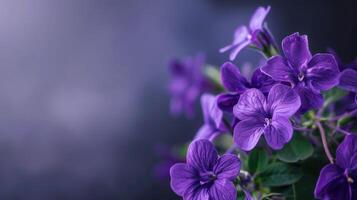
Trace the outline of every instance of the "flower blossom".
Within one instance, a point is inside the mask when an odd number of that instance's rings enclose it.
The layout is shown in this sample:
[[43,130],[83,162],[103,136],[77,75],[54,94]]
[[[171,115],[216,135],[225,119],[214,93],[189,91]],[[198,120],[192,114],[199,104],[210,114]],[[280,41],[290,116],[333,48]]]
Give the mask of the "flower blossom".
[[261,135],[264,135],[265,139],[270,147],[277,150],[283,148],[284,144],[290,141],[292,137],[293,131],[292,125],[289,119],[299,109],[301,104],[300,99],[296,92],[287,86],[281,84],[277,84],[271,88],[267,98],[264,95],[259,89],[249,89],[241,95],[237,105],[234,106],[233,113],[240,120],[234,128],[234,141],[241,150],[249,151],[253,149],[259,141]]
[[182,60],[172,60],[169,66],[172,77],[169,89],[171,96],[170,109],[172,114],[177,115],[183,112],[185,113],[187,117],[192,117],[194,113],[194,107],[196,100],[202,93],[210,88],[209,82],[208,81],[203,74],[203,68],[205,60],[203,55],[198,55],[195,57],[188,57]]
[[323,97],[319,91],[328,90],[337,85],[339,80],[339,71],[338,66],[333,55],[325,53],[318,53],[312,56],[309,50],[307,36],[305,35],[300,36],[297,32],[284,38],[282,42],[282,47],[285,57],[279,55],[271,57],[264,66],[261,67],[262,72],[270,76],[276,81],[289,82],[294,89],[300,96],[302,105],[300,111],[304,112],[311,108],[316,109],[321,107],[323,103]]
[[260,89],[263,93],[268,93],[270,89],[276,82],[268,76],[262,73],[258,67],[253,74],[250,82],[248,82],[246,78],[242,76],[238,68],[232,62],[227,62],[222,65],[221,70],[221,77],[222,83],[225,88],[228,92],[219,95],[217,101],[218,105],[220,109],[225,111],[232,112],[233,107],[238,101],[240,95],[248,89],[254,88]]
[[352,69],[345,69],[342,73],[341,71],[340,78],[339,87],[346,90],[351,92],[355,94],[354,98],[356,105],[357,103],[357,71],[356,71]]
[[233,61],[241,50],[249,45],[252,45],[260,49],[267,48],[274,44],[273,38],[266,27],[262,26],[266,17],[270,10],[270,5],[266,8],[262,7],[258,7],[253,15],[250,20],[249,27],[243,26],[238,27],[235,31],[233,43],[219,50],[222,53],[231,50],[230,56],[230,60]]
[[224,123],[223,118],[223,113],[217,106],[217,104],[216,97],[210,94],[203,94],[201,97],[201,106],[203,114],[204,124],[199,130],[197,133],[195,138],[196,140],[201,139],[207,139],[211,141],[222,132],[228,131],[228,129]]
[[336,163],[327,165],[321,170],[320,175],[315,188],[315,198],[320,199],[353,200],[357,198],[357,135],[347,135],[344,140],[339,146],[336,153]]
[[219,157],[217,152],[212,143],[207,140],[196,140],[190,144],[187,155],[187,163],[178,163],[171,167],[170,171],[171,181],[171,187],[174,192],[185,200],[202,200],[206,199],[223,200],[236,200],[237,196],[237,191],[233,182],[239,174],[240,168],[240,161],[237,156],[230,154],[226,154],[220,157]]

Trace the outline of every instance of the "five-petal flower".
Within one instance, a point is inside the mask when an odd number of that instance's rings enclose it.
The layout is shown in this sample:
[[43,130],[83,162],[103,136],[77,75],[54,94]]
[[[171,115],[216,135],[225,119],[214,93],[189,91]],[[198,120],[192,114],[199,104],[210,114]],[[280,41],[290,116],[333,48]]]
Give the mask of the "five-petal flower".
[[177,195],[182,196],[184,200],[201,200],[205,199],[224,200],[235,200],[237,197],[237,192],[233,182],[239,174],[240,168],[240,161],[237,156],[230,154],[226,154],[220,157],[219,157],[217,152],[212,143],[207,140],[196,140],[190,144],[187,155],[187,163],[178,163],[171,167],[170,171],[171,181],[171,188]]
[[262,7],[258,7],[253,15],[250,20],[249,27],[243,26],[238,27],[235,31],[233,42],[229,45],[220,49],[221,53],[225,52],[229,50],[232,50],[230,54],[230,60],[233,61],[241,50],[247,46],[252,44],[258,48],[262,48],[262,46],[269,46],[273,41],[272,37],[268,30],[262,26],[266,17],[270,10],[270,5],[266,8]]
[[357,198],[357,135],[347,135],[344,140],[339,146],[336,153],[336,163],[327,165],[321,170],[320,175],[315,188],[315,197],[318,199],[349,200],[353,200]]
[[261,135],[264,134],[266,140],[269,146],[275,149],[281,149],[284,145],[286,143],[290,141],[292,137],[293,131],[292,125],[289,119],[299,109],[301,104],[300,99],[296,92],[286,85],[278,84],[271,88],[267,98],[264,95],[259,89],[249,89],[241,95],[237,105],[233,107],[233,112],[236,117],[241,120],[234,128],[234,141],[242,150],[249,151],[255,147],[259,140]]

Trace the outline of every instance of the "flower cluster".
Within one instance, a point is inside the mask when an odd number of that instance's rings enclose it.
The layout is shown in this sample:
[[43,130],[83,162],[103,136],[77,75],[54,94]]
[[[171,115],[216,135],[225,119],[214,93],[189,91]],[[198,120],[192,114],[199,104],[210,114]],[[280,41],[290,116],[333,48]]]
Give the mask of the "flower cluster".
[[[286,198],[292,196],[296,199],[343,199],[350,200],[357,199],[357,136],[352,132],[356,129],[357,99],[357,64],[344,65],[334,52],[311,54],[307,36],[294,33],[287,36],[281,41],[281,51],[276,44],[274,37],[268,29],[265,20],[270,10],[270,6],[258,8],[254,13],[248,26],[240,26],[235,30],[233,43],[219,50],[221,53],[231,50],[229,60],[218,69],[206,64],[202,56],[173,61],[170,66],[173,77],[170,88],[172,98],[171,111],[175,114],[182,112],[193,117],[195,100],[200,96],[204,123],[198,130],[187,150],[186,163],[177,163],[170,168],[171,189],[185,200],[199,200],[274,199]],[[262,54],[265,60],[254,70],[250,79],[233,62],[244,48],[251,48]],[[336,149],[336,160],[331,152]],[[218,152],[224,154],[219,157]],[[318,180],[316,184],[311,180]],[[347,101],[351,102],[348,107]]]

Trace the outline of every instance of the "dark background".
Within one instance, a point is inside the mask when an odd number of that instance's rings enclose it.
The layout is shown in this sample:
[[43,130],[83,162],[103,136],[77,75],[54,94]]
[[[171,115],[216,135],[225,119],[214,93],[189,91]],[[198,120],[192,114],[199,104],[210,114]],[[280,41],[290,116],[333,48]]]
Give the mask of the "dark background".
[[[147,199],[164,200],[179,199],[170,191],[168,182],[156,181],[152,170],[159,159],[154,152],[157,144],[179,144],[189,140],[200,125],[200,109],[195,120],[190,121],[183,118],[172,118],[169,114],[167,84],[169,80],[167,64],[170,58],[194,54],[199,51],[207,54],[209,64],[221,65],[228,58],[228,54],[219,54],[218,49],[231,42],[234,29],[239,25],[247,23],[254,9],[260,5],[272,5],[272,10],[268,17],[269,26],[279,42],[286,35],[297,31],[308,35],[312,52],[325,51],[327,47],[333,47],[346,62],[357,56],[357,27],[356,6],[350,1],[251,1],[215,0],[26,0],[0,0],[0,199],[39,200],[66,199],[76,200]],[[238,65],[250,61],[256,62],[259,57],[255,52],[245,51],[237,59]]]

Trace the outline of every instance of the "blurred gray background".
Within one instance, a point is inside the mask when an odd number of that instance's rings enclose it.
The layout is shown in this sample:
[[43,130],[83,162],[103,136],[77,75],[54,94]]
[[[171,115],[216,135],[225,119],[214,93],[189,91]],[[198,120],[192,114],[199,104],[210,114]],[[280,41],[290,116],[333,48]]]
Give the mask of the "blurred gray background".
[[[169,114],[167,84],[169,80],[167,63],[171,57],[181,57],[205,51],[210,63],[219,65],[228,59],[228,54],[218,54],[218,49],[231,42],[234,29],[239,25],[247,23],[254,9],[260,5],[272,5],[272,10],[268,17],[269,26],[279,42],[286,35],[298,31],[309,35],[312,52],[325,51],[327,47],[333,47],[347,61],[357,56],[357,50],[355,5],[350,1],[249,1],[215,0],[29,0],[0,0],[0,199],[28,200],[57,199],[92,200],[131,199],[179,199],[170,191],[168,182],[157,181],[153,175],[153,169],[158,160],[154,149],[157,144],[179,144],[189,140],[200,126],[200,112],[198,108],[196,119],[191,121],[181,118],[172,118]],[[238,56],[238,65],[251,61],[255,64],[259,58],[255,52],[246,51]]]

